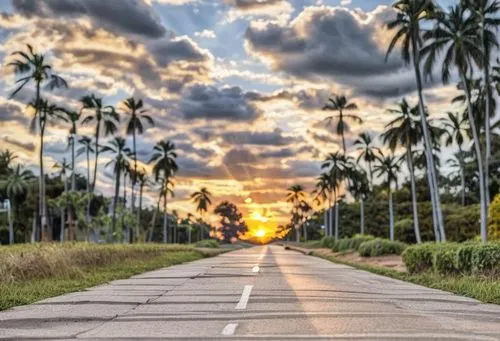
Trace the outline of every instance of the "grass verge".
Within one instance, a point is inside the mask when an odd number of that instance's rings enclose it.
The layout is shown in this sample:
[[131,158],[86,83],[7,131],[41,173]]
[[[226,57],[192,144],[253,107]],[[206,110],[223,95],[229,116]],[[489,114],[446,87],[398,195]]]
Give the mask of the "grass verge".
[[330,254],[319,252],[313,250],[311,255],[325,259],[333,262],[347,265],[381,275],[413,283],[454,293],[460,295],[476,299],[483,302],[488,303],[500,304],[500,281],[497,279],[478,276],[443,276],[429,271],[422,274],[410,274],[386,268],[370,265],[344,261]]
[[43,245],[7,247],[0,249],[0,310],[4,310],[15,306],[29,304],[43,299],[81,290],[86,288],[118,279],[122,279],[151,270],[195,260],[205,257],[213,256],[222,252],[207,252],[186,246],[142,245],[96,245],[79,243],[77,244],[49,244]]

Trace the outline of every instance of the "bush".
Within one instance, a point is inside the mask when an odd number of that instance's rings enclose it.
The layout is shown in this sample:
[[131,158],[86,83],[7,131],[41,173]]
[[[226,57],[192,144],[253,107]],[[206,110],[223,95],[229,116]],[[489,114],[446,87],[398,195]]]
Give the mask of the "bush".
[[335,252],[339,252],[348,250],[350,245],[350,239],[348,238],[344,238],[334,242],[332,249]]
[[374,237],[370,235],[365,235],[357,234],[350,238],[345,238],[335,241],[332,248],[332,251],[337,252],[341,252],[349,250],[358,250],[360,245],[364,242],[369,241],[374,239]]
[[335,238],[332,236],[326,236],[328,237],[323,237],[321,240],[321,246],[327,248],[333,248],[335,242]]
[[202,248],[217,248],[219,247],[219,243],[217,240],[211,239],[207,239],[199,241],[195,244],[195,247]]
[[496,240],[500,240],[500,194],[498,194],[490,205],[488,213],[488,236],[489,240],[495,241]]
[[372,240],[364,242],[361,244],[358,250],[360,255],[364,257],[375,257],[385,255],[390,255],[392,254],[399,255],[406,249],[407,245],[404,243],[397,241],[392,241],[385,239],[376,238]]
[[440,243],[442,244],[428,243],[422,244],[409,247],[403,254],[403,260],[407,268],[410,273],[419,273],[431,270],[443,275],[457,274],[491,276],[495,277],[500,275],[500,243],[494,243],[484,244],[471,242],[461,244],[451,243]]
[[441,247],[441,244],[431,243],[422,243],[424,244],[414,245],[407,248],[402,255],[403,261],[405,263],[407,270],[411,273],[418,273],[423,272],[432,268],[433,266],[433,259],[435,251]]

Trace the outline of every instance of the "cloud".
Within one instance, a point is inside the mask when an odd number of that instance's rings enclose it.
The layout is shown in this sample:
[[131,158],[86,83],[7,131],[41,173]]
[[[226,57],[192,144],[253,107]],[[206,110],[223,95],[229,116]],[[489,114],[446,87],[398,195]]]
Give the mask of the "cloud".
[[230,22],[240,18],[265,17],[269,17],[277,21],[282,22],[287,21],[290,17],[294,9],[290,2],[287,0],[224,0],[225,3],[233,8],[228,12],[227,19]]
[[35,149],[35,144],[32,142],[25,142],[19,141],[10,137],[7,136],[2,138],[2,140],[6,143],[14,146],[26,151],[33,152]]
[[190,120],[200,119],[213,120],[244,121],[252,122],[262,115],[260,110],[251,103],[245,96],[245,92],[239,87],[224,87],[220,89],[212,86],[200,85],[194,85],[185,93],[179,106],[179,110],[185,119]]
[[12,4],[15,10],[28,17],[67,17],[71,18],[86,17],[90,18],[96,27],[103,27],[109,29],[114,32],[137,35],[152,38],[159,38],[165,35],[166,31],[159,18],[145,2],[141,0],[128,0],[114,1],[92,0],[13,0]]
[[275,71],[282,71],[296,78],[311,82],[324,81],[334,82],[349,87],[356,94],[378,97],[393,97],[410,92],[415,89],[415,83],[410,70],[405,67],[396,54],[385,62],[385,57],[387,42],[391,34],[383,26],[395,14],[390,7],[380,6],[371,12],[364,12],[359,9],[354,10],[338,7],[319,6],[321,7],[307,7],[293,20],[284,25],[272,23],[250,25],[245,35],[245,47],[250,54],[264,61]]
[[268,132],[260,132],[238,131],[224,133],[221,135],[224,141],[231,144],[236,145],[243,145],[247,144],[254,145],[264,145],[279,146],[288,145],[292,143],[297,142],[298,138],[288,137],[283,137],[281,129],[275,129],[274,131]]
[[210,39],[214,39],[217,37],[214,31],[205,29],[206,30],[204,30],[200,32],[195,32],[195,36],[198,37]]

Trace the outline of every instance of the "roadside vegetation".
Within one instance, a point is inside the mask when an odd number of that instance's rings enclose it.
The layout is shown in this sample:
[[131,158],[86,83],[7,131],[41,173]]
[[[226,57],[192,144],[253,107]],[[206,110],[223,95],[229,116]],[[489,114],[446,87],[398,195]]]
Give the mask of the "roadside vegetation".
[[196,249],[190,246],[176,245],[145,244],[123,245],[103,245],[84,243],[68,243],[62,244],[45,243],[30,245],[19,245],[0,248],[0,311],[14,306],[28,304],[46,298],[80,290],[113,280],[127,278],[133,275],[159,268],[191,261],[223,252],[215,250],[211,252]]

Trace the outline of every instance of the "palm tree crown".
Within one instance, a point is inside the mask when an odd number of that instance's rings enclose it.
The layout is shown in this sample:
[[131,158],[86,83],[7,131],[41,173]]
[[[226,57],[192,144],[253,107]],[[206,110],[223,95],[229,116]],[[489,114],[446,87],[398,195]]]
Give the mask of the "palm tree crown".
[[191,198],[197,205],[196,211],[200,213],[201,214],[206,213],[208,209],[208,206],[212,204],[211,197],[212,194],[208,191],[206,187],[203,187],[198,191],[192,194]]
[[338,111],[338,114],[327,117],[328,124],[330,124],[334,118],[337,122],[336,129],[336,133],[341,136],[344,155],[346,152],[345,133],[349,131],[349,126],[345,119],[352,121],[356,123],[362,123],[362,119],[358,116],[353,114],[344,114],[344,111],[350,111],[359,109],[355,103],[348,103],[348,102],[345,96],[335,96],[335,98],[329,98],[327,103],[324,105],[323,110],[334,111]]

